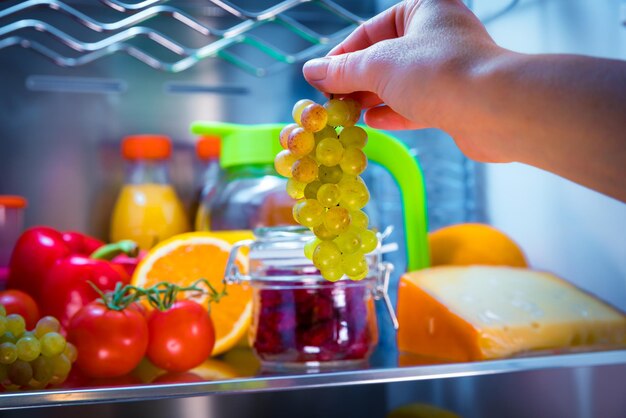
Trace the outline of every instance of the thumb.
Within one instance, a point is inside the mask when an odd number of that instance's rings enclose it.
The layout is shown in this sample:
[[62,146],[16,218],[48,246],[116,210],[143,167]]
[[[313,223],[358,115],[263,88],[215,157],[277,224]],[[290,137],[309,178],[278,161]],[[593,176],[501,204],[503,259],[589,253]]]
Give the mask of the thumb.
[[311,85],[320,90],[327,93],[340,94],[346,94],[358,91],[374,91],[373,86],[375,86],[374,74],[367,62],[364,51],[356,51],[354,52],[320,58],[311,60],[306,63],[303,68],[303,73],[305,78]]

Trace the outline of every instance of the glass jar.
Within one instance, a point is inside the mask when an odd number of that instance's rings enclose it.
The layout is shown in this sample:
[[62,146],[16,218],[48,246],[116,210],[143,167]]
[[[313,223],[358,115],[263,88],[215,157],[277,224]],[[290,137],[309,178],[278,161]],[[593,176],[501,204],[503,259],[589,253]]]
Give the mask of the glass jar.
[[[392,270],[391,264],[380,262],[379,250],[367,256],[371,274],[361,281],[352,281],[345,277],[336,282],[325,281],[303,252],[304,244],[313,236],[307,228],[294,227],[258,228],[255,232],[256,239],[235,244],[231,252],[226,272],[226,280],[231,283],[250,282],[253,294],[253,318],[249,335],[250,345],[266,371],[310,371],[359,367],[366,364],[378,341],[378,328],[374,301],[383,298],[394,321],[395,316],[386,292],[389,276]],[[234,262],[241,247],[249,247],[249,272],[242,273]]]

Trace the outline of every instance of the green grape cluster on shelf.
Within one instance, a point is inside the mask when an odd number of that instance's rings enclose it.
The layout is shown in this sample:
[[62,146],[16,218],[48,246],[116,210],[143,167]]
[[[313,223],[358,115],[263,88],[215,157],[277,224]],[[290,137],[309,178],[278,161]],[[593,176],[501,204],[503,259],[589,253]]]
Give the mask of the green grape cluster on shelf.
[[25,321],[23,317],[17,314],[6,315],[6,310],[0,304],[0,383],[7,389],[42,389],[48,386],[61,384],[66,379],[77,356],[76,347],[71,344],[60,333],[61,327],[59,322],[56,318],[49,316],[44,317],[39,320],[34,330],[28,332],[25,328]]
[[367,159],[363,149],[367,142],[367,132],[356,125],[361,113],[360,103],[350,99],[331,99],[323,106],[305,98],[295,104],[292,113],[294,122],[285,126],[280,133],[280,143],[284,149],[275,157],[275,166],[278,173],[287,178],[287,193],[297,201],[293,208],[294,219],[300,224],[311,229],[316,237],[305,245],[304,253],[320,271],[323,277],[330,281],[337,281],[345,275],[353,280],[360,280],[368,276],[368,266],[365,255],[377,247],[378,239],[375,233],[368,229],[369,218],[362,210],[369,200],[370,195],[366,185],[360,176],[367,166]]

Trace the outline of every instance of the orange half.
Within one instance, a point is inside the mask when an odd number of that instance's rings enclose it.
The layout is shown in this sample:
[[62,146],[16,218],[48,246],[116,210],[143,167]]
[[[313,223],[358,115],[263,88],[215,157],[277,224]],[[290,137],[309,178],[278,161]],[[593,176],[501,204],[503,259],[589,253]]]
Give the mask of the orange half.
[[[149,251],[145,258],[139,264],[131,280],[134,286],[146,288],[165,281],[185,287],[202,278],[206,278],[217,291],[222,291],[225,270],[232,244],[241,240],[254,238],[250,231],[225,231],[223,232],[195,232],[177,235],[160,243]],[[232,284],[227,286],[227,295],[217,303],[210,303],[210,314],[216,331],[216,340],[212,355],[215,356],[228,350],[237,344],[247,332],[251,321],[252,302],[251,289],[245,284]],[[209,303],[209,296],[205,294],[195,295],[181,293],[180,298],[189,298],[207,307]],[[237,258],[236,263],[243,272],[247,271],[248,260],[246,254],[240,253]]]

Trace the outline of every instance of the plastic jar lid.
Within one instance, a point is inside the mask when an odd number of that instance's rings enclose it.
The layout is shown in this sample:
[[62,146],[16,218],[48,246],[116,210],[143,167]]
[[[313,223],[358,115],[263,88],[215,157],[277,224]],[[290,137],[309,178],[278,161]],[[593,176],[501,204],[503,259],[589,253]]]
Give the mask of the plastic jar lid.
[[121,148],[122,154],[125,159],[132,160],[148,159],[149,160],[161,160],[169,158],[172,152],[172,144],[170,138],[164,135],[143,134],[141,135],[136,135],[128,136],[123,139]]
[[196,153],[199,159],[205,160],[216,159],[220,157],[221,145],[221,137],[212,135],[208,135],[206,136],[201,136],[198,140],[196,144]]
[[27,200],[23,197],[18,195],[0,195],[0,206],[7,208],[13,208],[18,209],[25,208],[28,204]]

